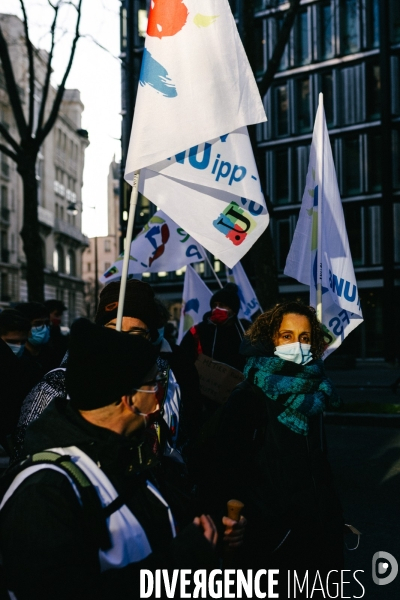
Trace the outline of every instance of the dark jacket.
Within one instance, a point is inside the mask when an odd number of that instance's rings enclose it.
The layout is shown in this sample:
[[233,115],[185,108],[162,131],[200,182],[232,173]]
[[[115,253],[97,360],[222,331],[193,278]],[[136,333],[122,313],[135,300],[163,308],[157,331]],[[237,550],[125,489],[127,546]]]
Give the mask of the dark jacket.
[[246,380],[235,388],[224,408],[219,424],[216,453],[216,466],[210,485],[214,487],[212,495],[217,503],[229,497],[241,499],[245,505],[244,513],[248,520],[248,555],[253,569],[259,560],[261,564],[289,568],[341,568],[343,521],[341,507],[335,491],[327,455],[322,415],[309,418],[309,432],[306,436],[295,433],[276,419],[285,408],[277,401],[270,400],[252,381]]
[[121,569],[113,569],[100,573],[97,545],[86,529],[82,509],[70,483],[64,475],[47,469],[29,476],[17,489],[2,509],[0,515],[1,552],[8,589],[14,591],[19,600],[36,598],[58,600],[112,598],[116,600],[139,597],[139,572],[141,568],[208,568],[214,565],[214,554],[211,547],[197,527],[189,525],[173,540],[166,508],[147,490],[146,479],[154,484],[167,499],[168,490],[159,479],[159,473],[154,455],[146,454],[146,445],[141,446],[142,436],[127,438],[87,422],[64,400],[56,399],[28,429],[25,444],[26,453],[34,453],[47,448],[76,445],[99,465],[145,531],[153,552],[145,559]]
[[216,325],[209,320],[210,312],[206,312],[203,318],[203,321],[189,330],[182,339],[180,346],[184,353],[194,362],[199,354],[199,342],[201,347],[201,352],[217,361],[223,362],[241,371],[243,370],[245,363],[245,358],[239,354],[239,350],[243,337],[243,333],[240,322],[245,330],[249,325],[248,321],[240,321],[235,317],[229,322],[222,325]]

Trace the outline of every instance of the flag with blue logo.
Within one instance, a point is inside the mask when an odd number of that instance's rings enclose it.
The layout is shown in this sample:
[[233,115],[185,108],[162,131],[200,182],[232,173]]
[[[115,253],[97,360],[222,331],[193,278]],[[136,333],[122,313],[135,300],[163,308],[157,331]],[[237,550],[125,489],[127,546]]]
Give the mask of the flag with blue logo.
[[[341,201],[326,122],[321,95],[314,128],[305,189],[298,221],[286,263],[284,273],[302,283],[310,286],[310,305],[317,307],[317,283],[321,280],[322,288],[322,324],[327,345],[324,355],[325,358],[338,347],[349,333],[357,327],[363,320],[360,302]],[[320,232],[317,231],[320,222]]]
[[183,301],[177,341],[179,345],[184,336],[190,328],[202,321],[204,314],[210,310],[210,301],[212,293],[201,278],[190,265],[186,269],[183,292]]
[[[178,270],[191,263],[203,260],[203,249],[190,235],[169,218],[166,214],[159,209],[149,220],[142,230],[131,243],[128,273],[128,280],[145,272],[153,273]],[[100,277],[100,281],[105,284],[121,279],[123,260],[124,255],[122,253],[109,269]]]
[[267,120],[256,83],[241,42],[228,0],[152,0],[150,10],[130,143],[126,164],[125,179],[132,184],[135,172],[140,171],[139,190],[208,250],[230,267],[234,266],[251,247],[268,225],[269,218],[246,126]]
[[253,288],[247,276],[241,263],[239,262],[231,269],[227,269],[227,281],[234,283],[238,286],[238,291],[240,299],[240,310],[238,316],[241,319],[245,319],[250,320],[253,315],[261,308]]

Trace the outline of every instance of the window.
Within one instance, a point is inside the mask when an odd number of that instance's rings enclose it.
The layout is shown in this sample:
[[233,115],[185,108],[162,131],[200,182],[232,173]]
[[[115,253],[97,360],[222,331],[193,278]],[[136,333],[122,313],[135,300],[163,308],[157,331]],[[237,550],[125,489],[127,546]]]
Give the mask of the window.
[[392,43],[400,43],[400,4],[398,0],[390,0],[390,9],[389,9],[391,28],[391,39]]
[[392,131],[392,160],[393,182],[393,187],[396,189],[400,189],[400,170],[398,167],[399,163],[400,151],[400,131],[396,129]]
[[283,272],[294,233],[296,223],[296,219],[294,215],[289,216],[289,217],[275,221],[274,228],[274,240],[275,238],[278,271]]
[[368,39],[367,43],[369,47],[375,48],[379,47],[380,38],[379,31],[379,0],[367,0],[367,16],[366,14],[367,21],[367,37]]
[[360,194],[362,190],[360,156],[360,136],[355,135],[342,138],[342,193],[346,196]]
[[359,206],[356,202],[356,205],[346,205],[344,208],[345,221],[348,237],[353,264],[355,267],[364,265],[365,261],[364,254],[364,233],[363,220],[364,208]]
[[324,106],[325,113],[327,125],[329,127],[334,125],[336,121],[335,116],[334,93],[334,82],[332,70],[328,72],[322,73],[321,78],[321,90],[323,94]]
[[363,65],[357,65],[355,66],[342,69],[340,73],[341,79],[341,94],[343,99],[342,106],[342,122],[346,125],[357,123],[365,120],[365,95],[363,91]]
[[[283,71],[287,69],[289,65],[289,43],[287,43],[283,54],[281,60],[279,68],[280,71]],[[276,19],[276,29],[275,44],[277,40],[284,21],[285,16],[281,13]],[[270,49],[271,54],[272,56],[273,49],[274,48]]]
[[64,255],[63,248],[59,245],[57,245],[53,253],[53,269],[57,272],[63,273],[64,271]]
[[368,245],[369,253],[369,264],[374,265],[379,265],[382,263],[381,240],[381,206],[371,206],[366,208],[367,214],[368,237],[369,241]]
[[400,204],[396,202],[393,206],[394,226],[394,259],[396,263],[400,263]]
[[255,74],[259,76],[263,74],[265,70],[265,58],[266,46],[265,25],[265,21],[262,19],[255,19],[253,32],[254,38],[254,66]]
[[294,32],[295,42],[294,65],[303,65],[311,63],[311,51],[310,34],[311,30],[310,23],[310,16],[309,9],[305,8],[300,10],[296,18]]
[[311,111],[310,77],[307,77],[295,80],[296,112],[298,133],[310,131],[312,126]]
[[65,270],[66,274],[73,276],[77,275],[76,274],[76,271],[75,254],[73,250],[69,250],[66,257],[65,266]]
[[288,135],[289,133],[288,89],[287,83],[274,87],[275,102],[276,112],[277,134],[279,136]]
[[382,165],[381,152],[382,146],[380,133],[369,133],[367,137],[368,143],[368,166],[367,170],[368,176],[368,190],[371,192],[377,192],[382,190]]
[[277,204],[284,204],[289,203],[289,150],[286,148],[275,151],[275,195],[274,199]]
[[295,171],[297,174],[297,198],[294,200],[300,203],[302,200],[305,189],[309,158],[310,146],[300,146],[296,148],[296,155],[297,163]]
[[87,264],[87,272],[91,272],[91,264],[89,261]]
[[111,267],[111,263],[109,262],[105,262],[104,265],[104,271],[106,271]]
[[104,251],[107,252],[111,252],[111,240],[107,239],[105,239],[104,242]]
[[356,52],[360,49],[360,13],[359,0],[340,0],[340,12],[341,34],[341,54],[350,54]]
[[325,0],[319,7],[319,12],[318,16],[319,20],[319,57],[324,60],[334,57],[333,33],[334,29],[334,19],[330,0]]
[[372,120],[379,119],[381,114],[381,102],[380,93],[381,89],[380,68],[378,61],[366,63],[366,89],[369,91],[366,95],[366,104],[367,118]]

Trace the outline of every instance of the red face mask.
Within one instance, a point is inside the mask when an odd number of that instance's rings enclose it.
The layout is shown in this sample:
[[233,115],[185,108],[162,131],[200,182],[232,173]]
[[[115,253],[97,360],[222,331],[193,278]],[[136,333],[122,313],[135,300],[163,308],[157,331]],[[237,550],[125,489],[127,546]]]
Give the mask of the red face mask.
[[53,317],[49,320],[51,320],[51,324],[55,326],[60,326],[62,321],[62,319],[58,317]]
[[217,307],[212,309],[212,312],[210,318],[209,316],[210,321],[217,325],[225,323],[229,318],[230,316],[229,312],[227,309],[219,308],[221,307]]

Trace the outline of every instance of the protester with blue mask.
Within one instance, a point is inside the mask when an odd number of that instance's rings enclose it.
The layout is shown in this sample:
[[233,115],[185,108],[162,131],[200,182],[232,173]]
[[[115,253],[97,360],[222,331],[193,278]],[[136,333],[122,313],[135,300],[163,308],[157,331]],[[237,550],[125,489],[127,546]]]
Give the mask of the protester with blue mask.
[[30,332],[30,322],[15,310],[11,309],[5,309],[0,314],[0,380],[1,384],[0,399],[0,443],[7,451],[7,438],[13,431],[17,424],[20,409],[23,400],[29,389],[26,382],[26,374],[22,364],[18,357],[23,353],[26,341]]
[[49,371],[59,366],[59,360],[55,357],[49,344],[50,336],[50,328],[49,311],[43,304],[35,302],[25,302],[16,304],[15,309],[27,319],[29,320],[31,327],[30,335],[26,341],[23,352],[20,356],[20,360],[23,361],[27,373],[26,376],[30,384],[31,388]]
[[[214,476],[210,481],[209,495],[220,501],[226,497],[240,498],[245,503],[248,522],[246,562],[242,568],[266,568],[293,569],[300,573],[307,568],[309,574],[343,568],[343,518],[340,504],[336,495],[327,458],[323,425],[323,411],[339,406],[340,400],[331,382],[326,376],[322,357],[325,346],[323,331],[314,309],[299,302],[287,302],[278,305],[259,316],[246,333],[240,352],[248,359],[244,371],[245,381],[237,386],[226,403],[218,428]],[[284,590],[279,589],[280,596],[289,597]]]

